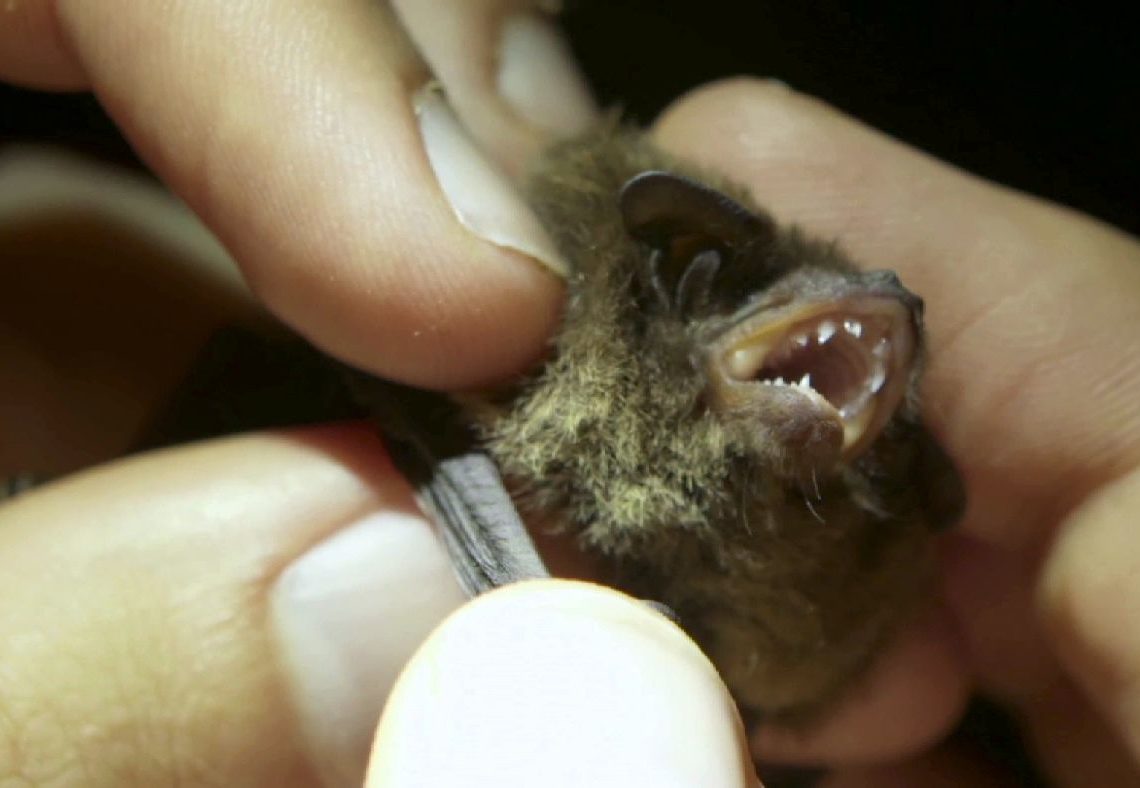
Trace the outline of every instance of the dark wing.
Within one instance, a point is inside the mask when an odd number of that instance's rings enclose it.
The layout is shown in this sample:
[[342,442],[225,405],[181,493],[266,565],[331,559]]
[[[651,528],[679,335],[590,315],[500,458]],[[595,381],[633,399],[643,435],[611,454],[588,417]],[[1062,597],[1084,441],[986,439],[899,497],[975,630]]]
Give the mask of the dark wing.
[[473,595],[512,581],[548,575],[512,503],[493,462],[476,449],[453,404],[446,397],[374,379],[334,361],[297,338],[269,337],[240,328],[221,331],[210,341],[176,395],[137,448],[152,448],[250,429],[369,416],[377,422],[387,438],[394,461],[415,487],[421,507],[437,522],[464,589]]
[[465,591],[472,596],[515,581],[550,577],[504,486],[494,462],[479,451],[433,463],[428,480],[417,485],[417,492],[421,505],[438,523],[454,566]]
[[396,466],[414,485],[420,505],[437,523],[463,588],[473,596],[511,582],[550,577],[492,459],[478,448],[456,407],[446,396],[358,375],[352,375],[351,387],[357,400],[365,405],[384,433]]

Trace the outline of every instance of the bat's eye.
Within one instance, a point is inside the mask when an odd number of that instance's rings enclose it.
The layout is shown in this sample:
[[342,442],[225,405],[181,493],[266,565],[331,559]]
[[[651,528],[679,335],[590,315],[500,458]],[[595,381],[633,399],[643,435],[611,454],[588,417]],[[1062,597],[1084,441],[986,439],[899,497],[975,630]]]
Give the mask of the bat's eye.
[[[719,348],[722,355],[719,368],[737,397],[762,395],[766,392],[785,398],[790,395],[801,397],[805,408],[814,408],[843,423],[843,455],[850,458],[869,445],[893,413],[905,393],[915,349],[915,334],[909,310],[896,299],[868,296],[827,304],[814,304],[777,317],[763,316],[737,327]],[[754,394],[744,395],[739,387],[747,385]]]

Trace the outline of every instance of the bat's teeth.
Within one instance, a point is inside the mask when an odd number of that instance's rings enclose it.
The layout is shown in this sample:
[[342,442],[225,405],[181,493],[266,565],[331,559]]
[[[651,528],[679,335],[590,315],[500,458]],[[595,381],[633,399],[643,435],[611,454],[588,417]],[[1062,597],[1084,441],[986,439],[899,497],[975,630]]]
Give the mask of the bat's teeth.
[[805,334],[800,334],[792,338],[792,343],[798,347],[801,348],[807,347],[810,341],[809,337]]
[[798,385],[807,388],[811,388],[811,377],[810,373],[805,373],[800,380]]
[[884,359],[889,355],[890,349],[890,340],[884,337],[877,342],[872,351],[874,356],[879,359]]
[[886,370],[881,366],[877,366],[874,371],[872,376],[868,383],[868,387],[871,392],[876,394],[882,389],[886,379]]
[[835,334],[837,327],[833,321],[829,320],[825,320],[818,325],[817,332],[817,336],[819,343],[826,343]]
[[846,332],[858,338],[862,335],[863,329],[862,323],[857,320],[850,318],[844,320],[843,326]]

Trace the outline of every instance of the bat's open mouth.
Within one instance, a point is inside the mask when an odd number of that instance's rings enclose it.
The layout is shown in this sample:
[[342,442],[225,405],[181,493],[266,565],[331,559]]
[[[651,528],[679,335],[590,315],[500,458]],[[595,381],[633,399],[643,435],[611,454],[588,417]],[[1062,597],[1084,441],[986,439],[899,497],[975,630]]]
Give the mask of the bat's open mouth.
[[735,334],[723,359],[723,370],[736,381],[778,387],[799,393],[817,407],[824,407],[843,424],[843,456],[850,459],[864,449],[884,427],[905,393],[915,348],[913,323],[908,308],[896,299],[877,296],[862,296],[824,304],[816,304],[751,325]]

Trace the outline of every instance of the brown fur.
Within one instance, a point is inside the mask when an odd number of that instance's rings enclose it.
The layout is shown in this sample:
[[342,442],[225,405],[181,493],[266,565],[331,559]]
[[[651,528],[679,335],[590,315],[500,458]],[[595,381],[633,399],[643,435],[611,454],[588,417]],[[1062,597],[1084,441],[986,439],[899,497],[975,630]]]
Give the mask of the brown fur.
[[508,395],[466,402],[522,511],[578,534],[584,548],[613,559],[617,585],[672,606],[718,667],[734,694],[745,706],[789,720],[812,718],[846,687],[924,596],[931,526],[956,515],[957,482],[953,470],[918,423],[913,394],[869,452],[851,466],[819,482],[821,498],[810,510],[802,487],[782,481],[772,466],[788,458],[758,451],[746,425],[726,418],[706,403],[707,379],[698,362],[702,346],[724,329],[729,314],[761,292],[779,290],[818,297],[839,282],[848,287],[862,276],[832,245],[814,242],[787,228],[751,247],[725,276],[714,307],[690,322],[647,313],[638,297],[636,272],[648,253],[622,226],[617,197],[625,181],[644,170],[670,170],[707,182],[754,209],[744,191],[660,153],[635,132],[611,127],[555,148],[542,160],[529,184],[530,201],[572,265],[565,317],[548,362]]

